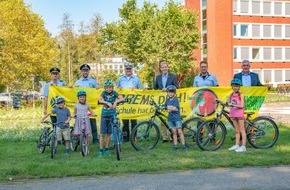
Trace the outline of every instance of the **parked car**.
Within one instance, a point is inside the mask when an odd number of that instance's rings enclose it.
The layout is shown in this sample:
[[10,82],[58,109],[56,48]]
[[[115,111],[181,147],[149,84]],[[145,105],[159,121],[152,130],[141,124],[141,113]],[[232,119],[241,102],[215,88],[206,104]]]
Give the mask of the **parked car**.
[[14,102],[13,101],[9,93],[0,93],[0,105],[3,106],[10,105]]

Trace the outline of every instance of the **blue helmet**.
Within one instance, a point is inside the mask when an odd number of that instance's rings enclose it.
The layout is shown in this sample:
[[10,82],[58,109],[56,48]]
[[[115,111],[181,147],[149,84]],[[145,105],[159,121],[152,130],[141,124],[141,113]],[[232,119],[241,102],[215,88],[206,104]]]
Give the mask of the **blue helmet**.
[[65,99],[62,97],[57,97],[56,100],[56,104],[59,104],[65,102]]
[[81,90],[77,92],[77,97],[82,96],[86,96],[86,92],[82,90]]
[[167,85],[166,91],[169,92],[174,92],[175,93],[177,88],[175,88],[177,87],[173,85],[169,85],[168,87]]
[[231,80],[231,85],[235,84],[241,86],[242,86],[242,81],[240,79],[236,78],[235,78]]

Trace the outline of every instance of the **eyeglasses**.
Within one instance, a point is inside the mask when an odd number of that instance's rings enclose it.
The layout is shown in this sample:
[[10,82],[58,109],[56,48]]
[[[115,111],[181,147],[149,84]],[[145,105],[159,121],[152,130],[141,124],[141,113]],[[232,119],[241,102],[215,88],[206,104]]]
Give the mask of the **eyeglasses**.
[[126,70],[132,70],[132,68],[126,68]]
[[58,75],[60,73],[50,73],[53,75]]
[[242,65],[243,67],[246,66],[251,66],[249,65]]

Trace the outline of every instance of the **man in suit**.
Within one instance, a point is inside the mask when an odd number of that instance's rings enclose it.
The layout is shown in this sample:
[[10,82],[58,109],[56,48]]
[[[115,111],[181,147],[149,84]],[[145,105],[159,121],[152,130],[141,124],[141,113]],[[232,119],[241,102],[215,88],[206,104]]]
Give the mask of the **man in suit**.
[[241,80],[243,86],[263,86],[260,81],[259,79],[259,75],[257,73],[251,72],[250,71],[250,62],[247,60],[243,60],[242,63],[242,72],[238,73],[234,75],[234,78],[237,78]]
[[[154,84],[153,89],[157,90],[158,89],[163,91],[166,92],[166,87],[170,85],[174,85],[177,89],[178,87],[178,81],[176,75],[173,74],[168,72],[168,62],[164,61],[161,61],[160,64],[160,69],[162,73],[156,77],[155,83]],[[161,126],[162,131],[163,141],[161,142],[169,142],[170,140],[167,133],[167,129],[162,123],[162,128]]]

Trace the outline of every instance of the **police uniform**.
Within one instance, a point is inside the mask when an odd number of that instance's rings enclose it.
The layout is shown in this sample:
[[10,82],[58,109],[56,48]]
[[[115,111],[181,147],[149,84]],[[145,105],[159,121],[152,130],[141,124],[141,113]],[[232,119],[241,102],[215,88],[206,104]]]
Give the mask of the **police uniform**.
[[[76,81],[74,86],[77,87],[81,87],[98,88],[99,86],[99,85],[96,80],[92,77],[86,77],[88,78],[81,77]],[[90,121],[92,132],[93,139],[93,143],[96,144],[99,142],[97,130],[96,119],[92,118],[91,117]],[[80,70],[89,70],[91,69],[90,66],[86,63],[80,66]]]
[[[80,78],[76,81],[74,86],[77,87],[82,87],[97,88],[99,87],[99,85],[96,80],[92,77],[88,77],[86,78],[82,77]],[[80,68],[80,70],[90,70],[90,66],[87,64],[83,64]]]
[[[118,81],[117,86],[121,88],[133,88],[142,89],[142,85],[140,80],[138,76],[131,74],[133,75],[128,76],[125,74],[126,75],[121,76]],[[124,119],[122,120],[123,124],[123,130],[124,134],[123,139],[125,141],[129,141],[130,136],[129,123],[131,120],[131,130],[136,126],[137,122],[137,120],[135,119],[127,120],[129,119]],[[133,65],[130,63],[125,63],[124,66],[125,69],[130,68],[128,69],[133,69]]]
[[[57,80],[55,84],[52,79],[51,81],[50,81],[45,84],[44,88],[43,93],[42,95],[46,98],[48,98],[49,91],[49,87],[52,85],[61,86],[66,86],[66,82],[62,80],[58,79]],[[50,73],[60,73],[60,69],[56,67],[54,67],[50,69]],[[50,116],[52,122],[55,123],[57,122],[57,120],[55,116]],[[48,105],[48,102],[47,103]]]

